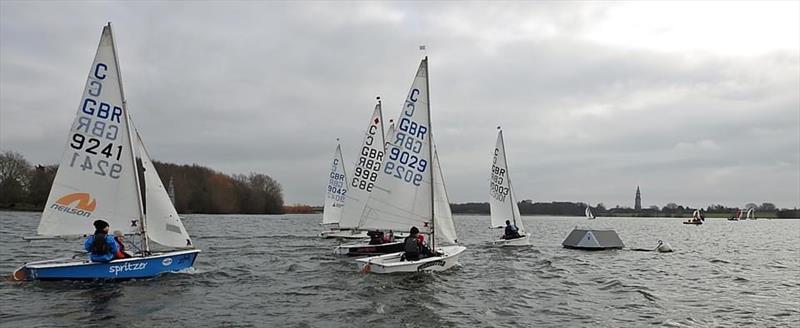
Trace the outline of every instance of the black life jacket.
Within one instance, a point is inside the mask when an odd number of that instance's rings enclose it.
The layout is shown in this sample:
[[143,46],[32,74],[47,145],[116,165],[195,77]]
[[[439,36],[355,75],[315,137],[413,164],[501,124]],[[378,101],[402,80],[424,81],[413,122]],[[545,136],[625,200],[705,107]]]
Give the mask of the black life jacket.
[[111,252],[111,248],[108,244],[106,240],[106,234],[101,232],[96,232],[93,237],[94,237],[93,242],[90,248],[91,253],[98,254],[106,254]]
[[420,248],[416,238],[413,236],[409,236],[405,238],[404,245],[404,250],[405,252],[414,253],[418,253],[420,252]]

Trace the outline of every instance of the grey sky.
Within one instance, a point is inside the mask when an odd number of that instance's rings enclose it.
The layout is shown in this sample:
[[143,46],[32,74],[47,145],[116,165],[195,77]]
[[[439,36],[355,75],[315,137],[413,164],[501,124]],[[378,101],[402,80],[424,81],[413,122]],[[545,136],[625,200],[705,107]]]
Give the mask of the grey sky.
[[154,159],[177,163],[198,163],[226,173],[264,172],[283,183],[287,203],[322,204],[329,160],[340,137],[346,162],[353,160],[377,94],[383,96],[386,119],[396,117],[422,55],[417,46],[426,43],[430,57],[432,124],[452,202],[487,201],[488,172],[497,124],[504,128],[511,173],[518,198],[539,201],[565,200],[632,206],[636,185],[641,185],[644,205],[661,205],[670,202],[699,207],[717,203],[733,206],[770,201],[781,207],[800,207],[800,5],[796,2],[652,2],[640,3],[352,2],[224,2],[1,2],[0,7],[0,148],[18,151],[34,163],[55,163],[61,154],[104,23],[113,23],[130,111]]

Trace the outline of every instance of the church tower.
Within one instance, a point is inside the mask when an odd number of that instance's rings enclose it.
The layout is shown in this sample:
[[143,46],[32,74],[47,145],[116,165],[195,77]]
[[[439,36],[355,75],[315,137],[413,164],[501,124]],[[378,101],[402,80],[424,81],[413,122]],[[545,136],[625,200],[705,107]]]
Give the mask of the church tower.
[[640,210],[642,209],[641,204],[641,196],[639,186],[637,186],[637,188],[635,198],[635,204],[634,209],[636,210]]

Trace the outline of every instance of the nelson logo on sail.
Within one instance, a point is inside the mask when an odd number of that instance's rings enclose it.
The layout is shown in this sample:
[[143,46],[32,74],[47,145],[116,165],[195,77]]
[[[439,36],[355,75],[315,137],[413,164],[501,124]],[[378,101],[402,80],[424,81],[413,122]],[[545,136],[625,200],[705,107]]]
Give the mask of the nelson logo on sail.
[[[90,217],[96,206],[96,200],[92,198],[90,194],[80,192],[78,193],[73,193],[60,197],[55,203],[51,205],[51,209],[52,209],[79,216]],[[73,207],[73,203],[77,203]]]

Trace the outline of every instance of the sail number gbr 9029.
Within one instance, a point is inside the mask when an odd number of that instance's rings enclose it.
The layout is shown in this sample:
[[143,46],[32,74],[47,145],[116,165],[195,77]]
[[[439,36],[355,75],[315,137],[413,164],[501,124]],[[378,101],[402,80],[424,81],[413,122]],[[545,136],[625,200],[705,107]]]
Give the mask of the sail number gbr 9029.
[[86,89],[87,95],[83,100],[74,125],[72,129],[69,145],[74,151],[69,163],[70,167],[78,167],[83,171],[90,171],[97,175],[110,177],[116,179],[120,177],[123,167],[119,163],[123,150],[122,142],[114,143],[119,139],[121,119],[123,112],[122,107],[100,100],[103,89],[103,81],[108,75],[108,66],[103,63],[96,63],[90,74]]
[[415,88],[410,93],[405,105],[405,109],[402,113],[394,139],[389,145],[387,161],[384,166],[384,173],[399,179],[405,182],[420,186],[423,179],[423,174],[428,167],[428,160],[420,157],[425,137],[428,132],[428,127],[413,120],[413,116],[420,91],[421,90]]

